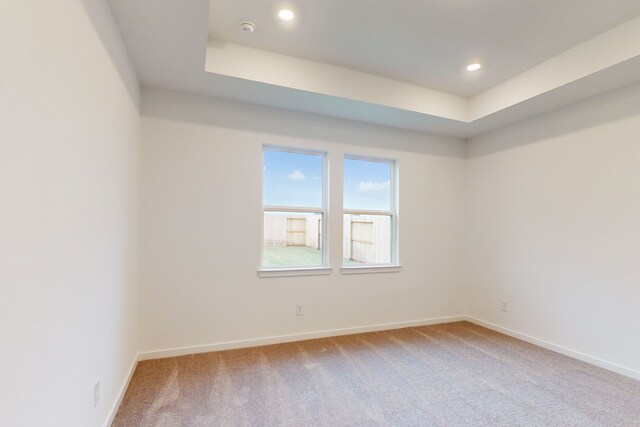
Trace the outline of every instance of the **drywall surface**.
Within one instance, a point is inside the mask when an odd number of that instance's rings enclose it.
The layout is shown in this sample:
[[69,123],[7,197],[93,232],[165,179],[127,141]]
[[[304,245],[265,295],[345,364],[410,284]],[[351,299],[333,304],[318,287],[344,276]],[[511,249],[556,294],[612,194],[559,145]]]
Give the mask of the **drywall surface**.
[[[149,89],[143,90],[141,284],[142,352],[389,323],[460,315],[463,280],[461,265],[463,256],[464,144],[461,140],[437,137],[280,110]],[[334,272],[324,276],[259,278],[262,210],[262,144],[327,150],[330,164],[329,225],[330,263]],[[345,153],[398,159],[400,171],[400,250],[401,272],[344,276],[340,271],[342,244],[342,160]],[[304,315],[296,317],[296,304],[304,305]]]
[[[103,426],[116,401],[137,352],[137,317],[136,248],[139,115],[137,108],[137,84],[105,1],[5,1],[0,9],[0,118],[0,313],[0,426]],[[100,402],[94,408],[93,387],[97,379],[101,379]]]
[[[640,86],[632,86],[469,141],[468,158],[467,314],[484,321],[547,341],[640,372],[640,262],[640,143]],[[501,300],[508,303],[508,312],[501,311]]]

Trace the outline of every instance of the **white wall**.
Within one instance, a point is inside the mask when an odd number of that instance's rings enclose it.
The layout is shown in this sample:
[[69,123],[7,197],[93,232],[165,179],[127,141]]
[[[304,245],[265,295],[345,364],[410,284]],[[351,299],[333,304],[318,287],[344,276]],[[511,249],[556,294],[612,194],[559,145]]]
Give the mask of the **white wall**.
[[[103,426],[125,380],[137,350],[136,248],[138,136],[137,84],[104,1],[43,1],[23,0],[4,2],[0,8],[0,159],[0,426]],[[102,400],[93,408],[93,383],[101,378]]]
[[[285,111],[147,89],[143,93],[141,312],[141,351],[148,351],[350,327],[460,315],[463,278],[461,266],[463,255],[464,143],[458,140],[425,136],[408,132]],[[259,278],[260,250],[262,143],[328,150],[331,171],[330,262],[335,269],[330,276]],[[400,167],[401,255],[402,273],[342,276],[339,270],[342,255],[341,176],[342,155],[346,153],[398,158]],[[305,316],[295,316],[295,304],[304,304]],[[246,231],[238,238],[237,229]]]
[[[468,152],[468,314],[477,318],[640,372],[640,180],[640,86],[635,86],[564,109],[469,141]],[[501,300],[508,301],[509,312],[501,312],[499,305]]]

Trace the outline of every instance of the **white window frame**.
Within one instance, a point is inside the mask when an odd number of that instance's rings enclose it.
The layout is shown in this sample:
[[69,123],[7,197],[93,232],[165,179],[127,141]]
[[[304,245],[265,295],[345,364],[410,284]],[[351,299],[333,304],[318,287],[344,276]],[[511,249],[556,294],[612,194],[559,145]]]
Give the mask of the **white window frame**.
[[[400,272],[402,267],[399,258],[399,224],[400,220],[399,211],[399,182],[398,172],[399,168],[397,159],[382,158],[368,156],[349,154],[345,154],[343,160],[343,169],[344,167],[344,160],[355,160],[390,164],[390,210],[345,209],[343,205],[342,219],[346,215],[372,215],[389,216],[391,221],[391,246],[391,262],[383,264],[367,264],[362,266],[354,265],[341,265],[341,272],[345,274],[387,272]],[[344,168],[343,170],[343,201],[344,199]],[[341,259],[344,263],[344,252]]]
[[[262,211],[260,241],[261,254],[260,259],[260,267],[257,274],[261,277],[296,276],[317,275],[330,274],[331,270],[329,263],[329,242],[330,242],[328,229],[329,215],[328,203],[329,197],[329,175],[328,152],[303,148],[268,145],[266,144],[262,146],[262,165],[264,165],[264,155],[265,151],[273,151],[297,154],[321,156],[322,160],[322,207],[293,207],[285,206],[265,205],[264,200],[264,170],[261,175]],[[322,215],[322,266],[303,267],[297,266],[285,266],[274,268],[264,266],[264,222],[265,214],[269,212],[284,212],[318,214]]]

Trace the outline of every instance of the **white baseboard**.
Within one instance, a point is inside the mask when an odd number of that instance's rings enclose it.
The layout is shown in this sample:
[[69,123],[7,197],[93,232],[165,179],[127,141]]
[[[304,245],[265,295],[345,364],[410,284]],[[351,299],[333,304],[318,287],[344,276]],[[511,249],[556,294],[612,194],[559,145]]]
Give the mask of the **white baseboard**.
[[139,361],[202,353],[259,346],[283,343],[354,334],[388,330],[419,326],[429,325],[467,320],[467,316],[454,316],[410,321],[378,324],[347,328],[318,331],[313,332],[284,335],[217,343],[194,346],[173,348],[143,352],[138,355]]
[[640,381],[640,371],[630,368],[593,356],[574,350],[522,333],[485,321],[469,316],[464,316],[466,320],[477,325],[502,333],[521,340],[556,352],[593,365],[612,371]]
[[118,396],[111,409],[105,424],[105,427],[110,427],[113,422],[117,412],[125,395],[130,383],[136,368],[139,359],[139,355],[136,355],[133,360],[128,374],[118,394]]

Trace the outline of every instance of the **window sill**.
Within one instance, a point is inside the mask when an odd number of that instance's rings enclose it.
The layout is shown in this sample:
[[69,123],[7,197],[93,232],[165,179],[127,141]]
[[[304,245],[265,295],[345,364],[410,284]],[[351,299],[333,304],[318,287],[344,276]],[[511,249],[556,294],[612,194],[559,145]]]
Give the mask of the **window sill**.
[[401,272],[402,266],[400,265],[381,265],[377,266],[350,266],[341,268],[341,274],[357,274],[380,273],[386,273]]
[[329,267],[312,267],[308,268],[296,268],[274,269],[262,269],[258,270],[258,276],[263,278],[270,277],[279,277],[300,276],[327,275],[331,273],[332,269]]

